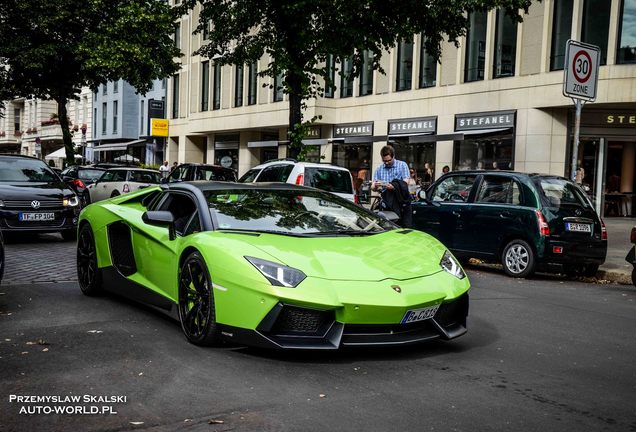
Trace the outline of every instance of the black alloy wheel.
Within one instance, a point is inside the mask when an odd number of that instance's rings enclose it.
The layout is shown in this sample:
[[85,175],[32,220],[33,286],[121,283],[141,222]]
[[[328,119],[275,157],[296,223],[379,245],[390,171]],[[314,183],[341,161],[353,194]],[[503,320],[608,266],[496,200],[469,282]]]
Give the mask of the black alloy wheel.
[[202,256],[197,252],[192,252],[185,260],[181,268],[179,280],[179,299],[178,310],[182,329],[188,341],[196,345],[207,346],[216,344],[219,340],[219,331],[216,323],[213,287],[206,264]]
[[77,267],[78,279],[81,290],[85,295],[92,296],[98,295],[103,292],[102,279],[102,274],[97,264],[97,258],[95,242],[91,226],[87,223],[81,227],[77,244]]

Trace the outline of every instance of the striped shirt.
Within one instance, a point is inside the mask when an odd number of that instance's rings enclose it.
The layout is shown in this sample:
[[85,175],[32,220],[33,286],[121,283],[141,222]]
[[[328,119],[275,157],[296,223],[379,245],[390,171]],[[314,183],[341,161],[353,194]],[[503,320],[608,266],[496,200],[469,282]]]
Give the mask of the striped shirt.
[[408,166],[406,162],[394,159],[391,167],[387,167],[384,163],[375,170],[373,180],[383,182],[390,183],[392,180],[397,179],[404,180],[410,178],[410,172]]

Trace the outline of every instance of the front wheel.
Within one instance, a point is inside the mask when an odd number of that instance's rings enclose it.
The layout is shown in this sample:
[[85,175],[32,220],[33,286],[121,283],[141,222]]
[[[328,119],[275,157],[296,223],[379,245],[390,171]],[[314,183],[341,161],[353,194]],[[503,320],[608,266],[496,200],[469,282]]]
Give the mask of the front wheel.
[[505,273],[510,276],[520,278],[524,278],[533,274],[535,267],[535,260],[534,253],[530,245],[523,240],[517,239],[508,243],[504,249],[502,256],[502,262]]
[[218,343],[220,333],[215,318],[215,308],[212,282],[204,258],[197,252],[192,252],[185,260],[181,268],[179,282],[179,299],[178,310],[182,329],[188,341],[196,345],[209,346]]
[[95,241],[91,226],[85,223],[80,230],[77,245],[77,269],[79,285],[83,293],[88,296],[96,296],[103,292],[101,269],[98,268],[97,261],[97,257]]

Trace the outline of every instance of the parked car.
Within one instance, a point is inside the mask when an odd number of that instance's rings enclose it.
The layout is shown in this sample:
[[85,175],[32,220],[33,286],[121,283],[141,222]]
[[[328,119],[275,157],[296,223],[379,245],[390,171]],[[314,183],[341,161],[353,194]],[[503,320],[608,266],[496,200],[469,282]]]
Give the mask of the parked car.
[[76,166],[70,166],[61,172],[61,178],[74,189],[80,199],[82,206],[89,204],[85,201],[86,195],[84,193],[88,185],[97,181],[102,176],[106,169],[92,167]]
[[159,171],[147,169],[121,167],[108,169],[95,183],[88,185],[83,195],[83,199],[87,204],[121,195],[122,194],[148,187],[160,183],[161,177]]
[[337,349],[344,346],[391,346],[413,344],[437,338],[448,340],[466,334],[470,283],[459,263],[442,244],[427,234],[413,230],[404,230],[345,199],[319,190],[288,184],[243,184],[223,182],[176,182],[114,198],[106,204],[98,203],[89,206],[81,213],[77,255],[79,289],[86,295],[97,295],[107,290],[150,304],[178,319],[187,340],[196,345],[213,345],[223,340],[276,349]]
[[14,155],[0,155],[0,227],[5,234],[15,232],[30,232],[37,233],[60,232],[64,239],[70,240],[76,238],[77,219],[80,207],[80,203],[76,193],[53,172],[48,165],[38,159],[26,156]]
[[5,264],[5,254],[4,243],[2,233],[0,230],[0,283],[1,283],[4,272]]
[[607,251],[607,231],[604,223],[598,216],[584,191],[576,184],[562,177],[556,176],[503,171],[460,171],[444,175],[425,192],[420,192],[420,201],[413,203],[413,227],[434,235],[457,256],[464,258],[476,258],[491,262],[500,262],[508,275],[515,277],[528,277],[538,268],[549,269],[559,269],[570,275],[582,274],[588,276],[594,275],[605,259]]
[[205,180],[212,181],[226,181],[235,182],[237,179],[236,173],[233,169],[227,168],[217,165],[190,163],[186,163],[178,166],[171,172],[167,178],[162,180],[162,183],[170,182],[183,181]]
[[633,266],[632,275],[631,274],[632,279],[632,283],[636,286],[636,225],[631,230],[630,236],[630,240],[633,245],[630,249],[625,259],[629,263]]
[[292,159],[281,159],[266,162],[251,169],[240,178],[239,182],[245,183],[280,182],[312,187],[333,193],[344,198],[357,203],[358,201],[350,171],[345,168],[335,165],[304,162],[299,162]]

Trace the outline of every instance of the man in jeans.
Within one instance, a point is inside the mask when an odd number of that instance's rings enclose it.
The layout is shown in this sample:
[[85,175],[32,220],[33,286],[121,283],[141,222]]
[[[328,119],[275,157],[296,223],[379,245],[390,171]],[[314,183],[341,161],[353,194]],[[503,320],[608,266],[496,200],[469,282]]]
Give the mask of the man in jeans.
[[[380,191],[384,202],[400,202],[401,206],[397,208],[393,206],[391,210],[395,211],[400,217],[398,224],[405,227],[410,227],[412,223],[412,210],[409,198],[403,201],[402,196],[403,188],[405,189],[408,197],[408,189],[407,182],[410,176],[408,165],[403,161],[395,159],[395,153],[393,147],[387,145],[381,148],[381,154],[383,164],[376,169],[374,173],[372,188],[375,191]],[[397,184],[394,180],[398,180]]]

